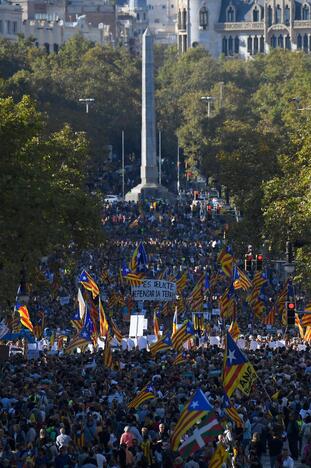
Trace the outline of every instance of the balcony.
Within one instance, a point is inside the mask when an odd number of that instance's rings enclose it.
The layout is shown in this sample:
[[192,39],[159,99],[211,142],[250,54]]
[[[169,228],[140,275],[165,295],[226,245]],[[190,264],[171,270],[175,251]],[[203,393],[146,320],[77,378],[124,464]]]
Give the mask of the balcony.
[[230,23],[217,23],[215,27],[215,30],[219,32],[240,31],[259,31],[263,32],[264,30],[264,22],[234,22]]
[[311,29],[311,21],[309,20],[297,20],[293,22],[294,29]]

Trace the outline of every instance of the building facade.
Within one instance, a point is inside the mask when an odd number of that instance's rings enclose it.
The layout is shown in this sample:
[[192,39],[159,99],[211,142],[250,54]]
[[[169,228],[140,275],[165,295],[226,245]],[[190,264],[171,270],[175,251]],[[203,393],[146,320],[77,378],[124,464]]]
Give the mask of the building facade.
[[248,58],[259,53],[267,53],[274,48],[281,48],[291,50],[303,50],[307,53],[311,53],[311,1],[305,0],[178,0],[177,40],[178,48],[181,53],[200,44],[207,49],[213,57],[217,58],[222,54],[228,57],[235,57]]

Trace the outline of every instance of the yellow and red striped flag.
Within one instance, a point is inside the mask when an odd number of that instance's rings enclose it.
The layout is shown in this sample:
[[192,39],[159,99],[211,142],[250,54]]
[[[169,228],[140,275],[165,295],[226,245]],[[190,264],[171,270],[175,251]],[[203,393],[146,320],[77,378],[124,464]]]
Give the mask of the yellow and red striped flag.
[[107,338],[106,340],[105,347],[103,353],[103,361],[105,366],[111,369],[113,368],[113,361],[111,347],[109,342]]
[[173,365],[178,365],[184,363],[186,360],[186,354],[184,352],[180,352],[176,357],[173,362]]
[[233,269],[233,257],[231,251],[231,249],[227,246],[222,249],[219,254],[217,258],[217,262],[220,264],[222,269],[226,276],[230,278],[232,277]]
[[159,327],[159,323],[156,310],[154,312],[153,318],[153,322],[154,334],[157,338],[158,341],[159,339],[159,335],[160,337],[159,330],[160,330]]
[[80,276],[79,280],[84,287],[86,289],[90,291],[91,291],[93,299],[95,299],[99,294],[99,289],[96,283],[91,276],[87,271],[83,270]]
[[234,293],[234,289],[232,284],[231,286],[227,288],[219,300],[220,312],[222,318],[229,318],[233,316],[235,312],[236,302],[235,304]]
[[267,325],[271,325],[273,326],[275,324],[276,314],[275,306],[273,306],[270,311],[267,315],[262,321],[263,324]]
[[130,272],[126,274],[128,275],[123,276],[123,280],[126,280],[130,285],[131,286],[138,286],[144,283],[142,277],[143,279],[144,274],[140,273],[134,273]]
[[150,399],[151,399],[155,398],[154,389],[151,385],[147,385],[142,389],[128,405],[128,408],[133,408],[137,409],[142,403]]
[[228,330],[234,340],[237,340],[240,334],[241,333],[237,322],[236,321],[232,321],[230,326]]
[[195,332],[192,324],[189,320],[182,325],[172,337],[172,342],[173,346],[177,351],[181,351],[183,344],[194,335]]
[[304,327],[311,326],[311,313],[309,314],[304,314],[302,317],[301,321],[301,325]]
[[212,410],[212,406],[211,406],[202,390],[198,389],[195,393],[191,399],[186,405],[182,411],[174,429],[171,439],[171,447],[173,451],[177,451],[181,438],[195,425],[197,421],[205,416]]
[[216,449],[208,465],[208,468],[222,468],[222,467],[224,463],[227,459],[229,455],[225,448],[222,444],[219,444]]
[[186,287],[187,283],[187,272],[184,272],[180,277],[176,277],[176,283],[177,293],[180,294],[181,294],[185,287]]
[[100,297],[99,299],[99,318],[100,332],[100,336],[102,337],[106,337],[108,340],[109,332],[109,327],[108,323],[103,306]]
[[204,295],[204,291],[205,273],[202,273],[198,281],[194,287],[189,297],[188,296],[188,301],[192,311],[202,311],[203,309]]
[[82,330],[80,333],[74,336],[65,350],[65,353],[68,354],[72,353],[76,348],[80,348],[81,350],[82,351],[86,349],[88,345],[91,341],[91,337],[90,336],[87,332]]
[[227,333],[226,342],[226,346],[224,356],[223,379],[224,390],[229,397],[231,396],[237,387],[245,394],[249,396],[253,384],[257,376],[253,367],[247,358],[243,354],[229,333]]
[[252,283],[247,276],[239,267],[235,265],[233,271],[233,285],[235,289],[242,289],[245,291],[252,287]]
[[305,333],[304,337],[304,341],[310,342],[311,340],[311,326],[308,326]]
[[30,318],[29,312],[26,305],[22,306],[23,305],[18,305],[17,308],[17,312],[19,313],[21,324],[28,329],[33,333],[34,333],[34,328]]
[[113,319],[111,317],[111,323],[113,332],[115,337],[119,343],[120,345],[122,342],[123,336],[120,330]]
[[301,338],[303,339],[304,337],[304,331],[299,318],[299,316],[296,312],[295,317],[295,326],[298,327],[299,333]]

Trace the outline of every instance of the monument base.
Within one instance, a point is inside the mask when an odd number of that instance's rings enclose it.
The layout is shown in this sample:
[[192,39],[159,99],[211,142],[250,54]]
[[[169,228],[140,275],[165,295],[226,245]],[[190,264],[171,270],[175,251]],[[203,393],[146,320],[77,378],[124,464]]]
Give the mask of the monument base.
[[149,183],[145,184],[140,184],[135,187],[129,192],[125,196],[125,201],[132,201],[137,202],[141,200],[154,200],[161,199],[170,201],[174,200],[175,196],[169,192],[167,188],[161,185],[153,183]]

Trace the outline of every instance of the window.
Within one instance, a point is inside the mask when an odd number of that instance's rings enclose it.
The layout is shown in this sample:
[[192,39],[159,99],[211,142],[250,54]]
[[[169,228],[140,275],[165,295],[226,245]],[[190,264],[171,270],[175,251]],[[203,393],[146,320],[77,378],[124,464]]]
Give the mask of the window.
[[256,35],[254,38],[254,45],[253,50],[254,48],[254,54],[257,54],[259,49],[259,45],[258,38]]
[[265,45],[264,38],[262,35],[260,38],[260,53],[264,53],[265,49]]
[[180,31],[182,24],[182,16],[180,8],[178,11],[178,28]]
[[228,54],[232,56],[233,54],[233,39],[230,35],[228,42]]
[[53,49],[54,53],[58,53],[59,49],[59,45],[55,43],[54,42]]
[[235,20],[235,12],[233,7],[231,6],[230,6],[227,11],[227,21],[230,22],[234,22]]
[[199,22],[200,28],[201,26],[203,30],[206,30],[208,26],[208,12],[206,8],[207,7],[202,7],[199,13]]
[[178,37],[178,47],[179,53],[182,53],[182,37],[180,34]]
[[47,53],[51,52],[50,51],[50,45],[48,43],[44,43],[44,47],[45,47]]
[[0,33],[3,33],[3,22],[4,21],[0,20]]
[[288,5],[286,5],[284,13],[284,20],[286,25],[289,25],[290,23],[290,9]]
[[11,34],[11,21],[9,20],[5,22],[7,23],[6,24],[7,28],[6,28],[7,30],[7,34]]
[[303,48],[305,52],[308,52],[308,35],[306,34],[304,34],[303,41]]
[[234,46],[234,52],[235,54],[239,54],[239,47],[240,43],[239,38],[238,36],[235,37]]
[[272,24],[272,8],[270,5],[268,8],[268,26],[271,26]]
[[309,20],[309,7],[308,5],[304,5],[302,11],[302,19],[305,20]]
[[253,37],[249,36],[247,42],[247,50],[249,54],[252,54],[252,38]]
[[17,21],[13,21],[12,23],[13,27],[13,34],[17,34]]
[[183,51],[186,52],[187,50],[187,35],[184,35],[183,38]]
[[184,7],[182,14],[182,29],[186,30],[187,24],[187,12],[185,8]]
[[138,12],[137,15],[137,20],[140,20],[140,16]]
[[257,6],[255,6],[255,8],[253,10],[253,22],[258,22],[259,20],[259,11]]
[[146,13],[143,13],[143,19],[146,20]]
[[288,34],[285,39],[285,48],[289,50],[291,49],[291,42],[290,37]]
[[224,37],[222,43],[222,52],[226,57],[228,53],[228,48],[227,39],[228,38]]
[[278,47],[280,48],[284,48],[284,41],[283,36],[281,33],[278,38]]
[[276,37],[274,34],[271,38],[271,42],[270,40],[271,46],[272,48],[276,48],[277,42]]
[[275,23],[277,24],[282,22],[281,17],[281,13],[282,11],[280,5],[277,5],[275,12]]
[[302,36],[299,34],[298,33],[297,40],[297,48],[301,50],[302,48]]

